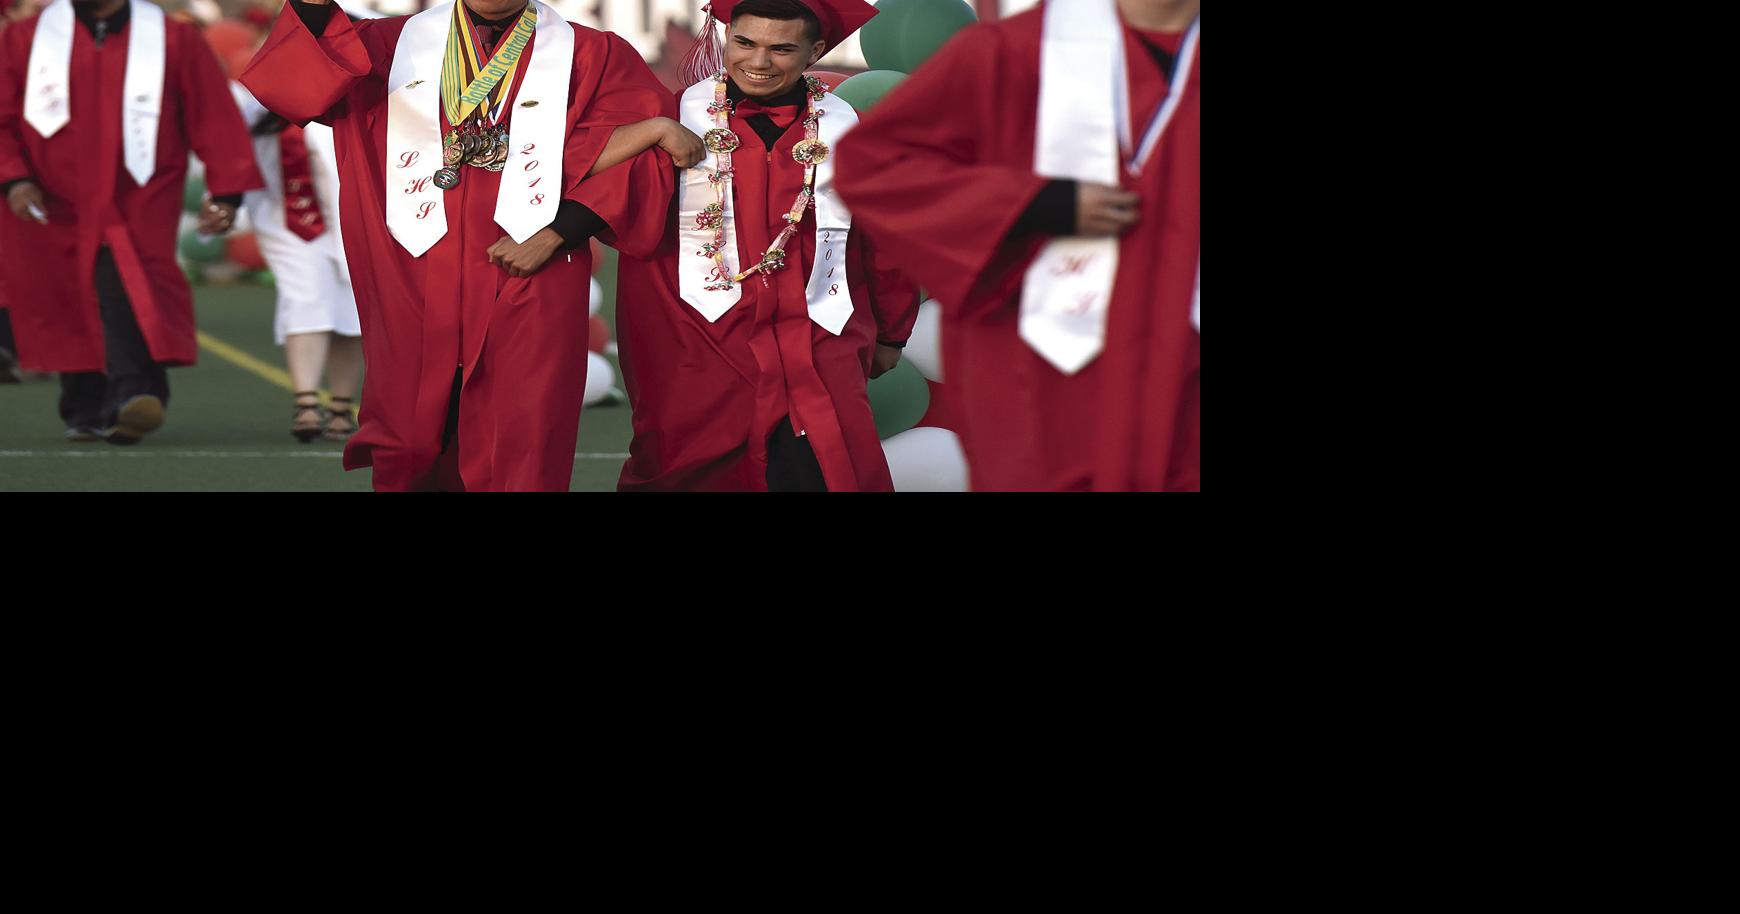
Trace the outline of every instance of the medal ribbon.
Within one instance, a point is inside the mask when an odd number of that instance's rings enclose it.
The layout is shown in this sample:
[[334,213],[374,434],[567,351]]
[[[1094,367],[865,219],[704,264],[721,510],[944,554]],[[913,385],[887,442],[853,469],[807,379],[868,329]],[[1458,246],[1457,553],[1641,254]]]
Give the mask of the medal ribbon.
[[441,75],[442,102],[450,125],[457,127],[494,93],[492,109],[499,109],[505,95],[511,86],[525,48],[533,36],[537,22],[536,5],[528,3],[513,29],[503,40],[486,64],[481,62],[479,42],[463,9],[464,3],[454,2],[454,24],[449,31]]

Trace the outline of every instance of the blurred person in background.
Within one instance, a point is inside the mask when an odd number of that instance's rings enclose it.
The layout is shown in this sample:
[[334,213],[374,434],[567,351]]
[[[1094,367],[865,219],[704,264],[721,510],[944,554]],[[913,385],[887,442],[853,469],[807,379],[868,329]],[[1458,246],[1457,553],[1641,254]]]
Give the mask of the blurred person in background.
[[[26,372],[19,367],[16,355],[17,346],[12,329],[4,278],[0,274],[0,383],[16,383],[26,378]],[[47,0],[0,0],[0,30],[4,30],[7,25],[35,14]]]
[[921,281],[944,308],[943,355],[950,386],[961,391],[964,423],[961,434],[974,490],[1200,490],[1200,137],[1199,0],[1070,0],[967,28],[890,93],[841,144],[841,191],[858,218],[877,232],[882,256]]
[[[304,443],[318,438],[342,442],[356,431],[355,403],[361,387],[364,363],[358,312],[339,229],[339,174],[332,128],[312,121],[302,128],[266,110],[240,82],[230,86],[252,134],[257,159],[267,188],[246,195],[245,204],[263,257],[274,276],[277,297],[274,337],[283,348],[295,391],[291,433]],[[323,374],[329,382],[331,409],[324,414],[317,394]],[[258,6],[251,6],[250,24],[267,14]],[[371,12],[347,9],[354,18],[375,18]]]
[[24,366],[61,373],[60,413],[68,440],[134,444],[163,424],[169,393],[166,367],[194,365],[198,349],[191,292],[175,255],[190,148],[203,161],[211,199],[202,206],[198,228],[208,235],[230,231],[243,192],[263,187],[247,132],[217,61],[194,25],[170,19],[159,6],[142,0],[54,0],[40,14],[11,24],[0,35],[0,181],[12,216],[0,219],[0,250],[13,324]]

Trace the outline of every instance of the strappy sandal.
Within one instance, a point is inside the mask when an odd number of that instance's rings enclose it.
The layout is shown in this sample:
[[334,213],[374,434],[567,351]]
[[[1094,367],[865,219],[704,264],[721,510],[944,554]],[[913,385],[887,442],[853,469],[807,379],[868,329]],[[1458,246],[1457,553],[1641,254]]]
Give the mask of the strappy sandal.
[[[317,391],[298,391],[293,395],[296,397],[291,434],[303,443],[307,443],[322,435],[322,411],[319,404]],[[303,402],[304,398],[311,398],[313,402]]]
[[345,441],[358,430],[358,425],[354,415],[354,410],[350,406],[351,398],[331,397],[332,407],[329,412],[326,427],[322,437],[329,441]]

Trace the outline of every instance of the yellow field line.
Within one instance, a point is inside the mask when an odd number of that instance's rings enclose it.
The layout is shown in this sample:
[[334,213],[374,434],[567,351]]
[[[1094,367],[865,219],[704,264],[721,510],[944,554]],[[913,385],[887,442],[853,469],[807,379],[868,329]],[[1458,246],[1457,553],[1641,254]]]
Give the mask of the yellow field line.
[[[276,386],[293,393],[297,390],[290,375],[283,369],[262,361],[236,347],[202,331],[197,331],[197,337],[199,345],[216,356]],[[319,389],[319,399],[323,406],[331,407],[329,390]]]

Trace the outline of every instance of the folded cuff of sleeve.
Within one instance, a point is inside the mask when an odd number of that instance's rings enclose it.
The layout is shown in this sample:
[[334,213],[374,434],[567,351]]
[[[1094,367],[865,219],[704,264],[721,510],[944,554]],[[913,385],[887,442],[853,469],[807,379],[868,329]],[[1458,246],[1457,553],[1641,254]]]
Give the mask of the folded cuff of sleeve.
[[331,3],[325,4],[314,4],[306,3],[301,0],[289,0],[291,6],[312,34],[317,37],[322,35],[331,18],[334,7]]
[[1034,234],[1066,236],[1075,234],[1078,197],[1078,185],[1076,181],[1065,179],[1053,179],[1043,187],[1013,226],[1011,236]]
[[564,199],[560,204],[555,218],[549,226],[565,240],[559,250],[570,250],[583,244],[607,226],[605,220],[588,207],[576,201]]

